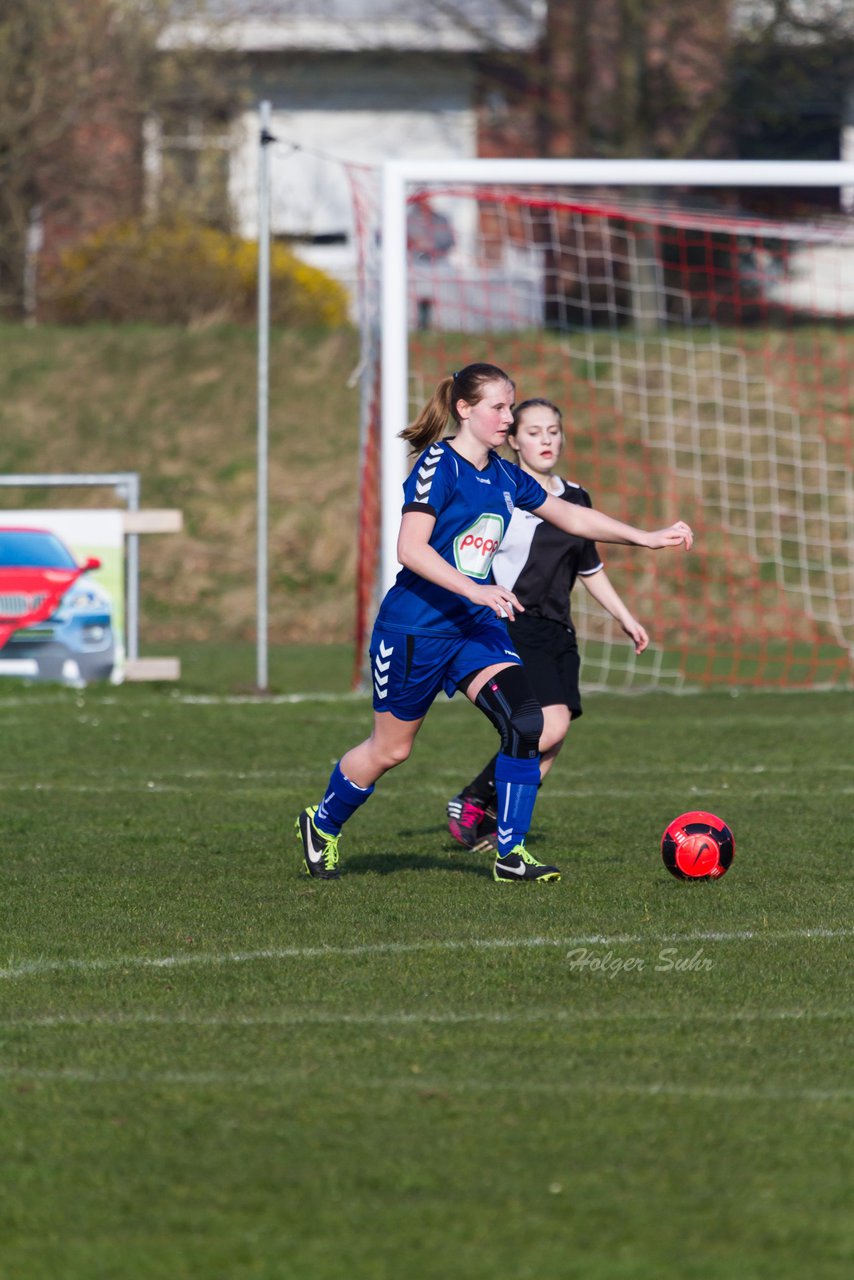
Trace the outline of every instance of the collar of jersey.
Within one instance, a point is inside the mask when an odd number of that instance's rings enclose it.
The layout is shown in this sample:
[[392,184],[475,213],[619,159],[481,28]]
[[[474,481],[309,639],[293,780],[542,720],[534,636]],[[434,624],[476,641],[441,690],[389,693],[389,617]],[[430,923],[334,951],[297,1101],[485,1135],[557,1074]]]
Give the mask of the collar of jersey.
[[452,444],[454,437],[444,437],[442,443],[446,444],[454,453],[456,458],[470,466],[479,474],[483,474],[489,467],[493,459],[499,456],[495,450],[488,450],[486,465],[482,468],[477,468],[471,461],[454,449]]

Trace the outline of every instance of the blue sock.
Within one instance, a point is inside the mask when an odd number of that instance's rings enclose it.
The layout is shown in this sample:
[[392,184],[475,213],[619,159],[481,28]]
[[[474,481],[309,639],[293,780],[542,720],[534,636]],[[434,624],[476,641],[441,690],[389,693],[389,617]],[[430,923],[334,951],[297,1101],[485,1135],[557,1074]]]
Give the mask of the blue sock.
[[523,842],[529,830],[538,788],[540,783],[540,769],[539,756],[533,759],[525,760],[499,753],[496,760],[495,775],[497,796],[498,856],[507,856],[516,844]]
[[315,816],[315,826],[326,835],[337,836],[346,822],[361,805],[365,803],[375,789],[374,784],[367,788],[359,787],[343,774],[340,768],[340,764],[336,764],[329,781],[326,792]]

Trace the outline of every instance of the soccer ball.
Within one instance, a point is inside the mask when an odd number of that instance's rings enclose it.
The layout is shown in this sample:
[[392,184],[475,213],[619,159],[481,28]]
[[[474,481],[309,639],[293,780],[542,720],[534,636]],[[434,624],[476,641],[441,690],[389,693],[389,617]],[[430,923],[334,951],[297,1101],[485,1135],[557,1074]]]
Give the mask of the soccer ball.
[[678,879],[711,880],[721,878],[731,866],[735,850],[733,833],[724,821],[711,813],[700,811],[692,811],[683,814],[673,820],[664,831],[661,842],[662,858],[667,869]]

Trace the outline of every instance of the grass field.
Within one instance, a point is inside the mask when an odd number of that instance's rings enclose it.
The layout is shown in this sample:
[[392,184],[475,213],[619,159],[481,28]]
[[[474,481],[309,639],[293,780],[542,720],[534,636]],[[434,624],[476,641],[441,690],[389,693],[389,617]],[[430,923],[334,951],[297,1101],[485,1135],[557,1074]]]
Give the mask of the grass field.
[[[342,839],[342,881],[318,885],[302,875],[291,823],[299,807],[318,798],[334,759],[368,728],[368,702],[346,695],[351,657],[345,648],[275,650],[270,673],[279,697],[248,699],[254,656],[247,650],[186,652],[181,686],[65,690],[4,684],[0,691],[4,732],[0,1099],[2,1134],[1,1280],[505,1280],[828,1280],[852,1275],[851,834],[854,694],[592,697],[539,801],[531,849],[564,868],[559,886],[495,886],[485,857],[454,852],[443,825],[444,803],[492,746],[490,727],[460,699],[434,708],[409,764],[386,779]],[[721,814],[736,831],[734,867],[719,884],[686,885],[667,876],[657,851],[661,830],[679,811],[703,806]]]

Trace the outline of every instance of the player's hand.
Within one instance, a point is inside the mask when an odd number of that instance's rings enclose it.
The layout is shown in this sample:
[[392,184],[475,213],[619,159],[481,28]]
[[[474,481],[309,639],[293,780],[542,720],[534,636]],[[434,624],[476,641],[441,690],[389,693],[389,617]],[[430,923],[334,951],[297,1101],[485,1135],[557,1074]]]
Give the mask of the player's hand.
[[649,637],[643,626],[633,618],[629,618],[621,624],[624,632],[633,642],[636,655],[640,655],[649,646]]
[[691,549],[694,538],[693,531],[685,521],[678,521],[667,528],[649,533],[646,546],[650,549],[660,549],[668,547],[676,547],[683,544],[686,551]]
[[515,596],[513,592],[496,584],[479,584],[473,583],[470,598],[472,602],[491,609],[499,617],[505,617],[512,621],[515,620],[516,613],[524,612],[524,608]]

